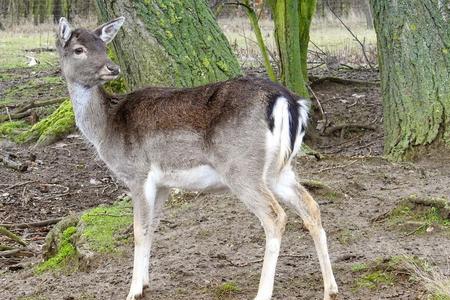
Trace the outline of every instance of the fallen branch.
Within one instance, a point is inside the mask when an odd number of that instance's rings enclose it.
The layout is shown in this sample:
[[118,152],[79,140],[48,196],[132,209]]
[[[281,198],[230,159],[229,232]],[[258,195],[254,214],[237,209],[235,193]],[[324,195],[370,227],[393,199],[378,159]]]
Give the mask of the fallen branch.
[[374,85],[378,86],[381,84],[377,81],[369,81],[350,79],[346,79],[337,77],[327,76],[323,77],[309,76],[309,80],[311,81],[311,86],[314,85],[323,83],[327,81],[341,84],[346,85],[356,85],[354,84],[361,85]]
[[62,220],[62,218],[54,218],[56,219],[52,219],[41,221],[26,223],[18,223],[4,224],[0,224],[0,229],[1,227],[8,228],[20,228],[39,227],[44,227],[50,225],[55,224]]
[[14,111],[15,114],[23,113],[24,112],[31,109],[41,107],[62,103],[63,101],[67,99],[68,98],[58,98],[56,99],[52,99],[38,102],[34,101],[29,102],[17,107],[16,108]]
[[28,245],[18,236],[4,227],[0,227],[0,234],[1,234],[9,238],[14,241],[23,246],[24,246]]
[[25,112],[9,114],[5,115],[0,115],[0,123],[8,121],[17,120],[22,119],[31,115],[31,112],[29,111],[25,111]]

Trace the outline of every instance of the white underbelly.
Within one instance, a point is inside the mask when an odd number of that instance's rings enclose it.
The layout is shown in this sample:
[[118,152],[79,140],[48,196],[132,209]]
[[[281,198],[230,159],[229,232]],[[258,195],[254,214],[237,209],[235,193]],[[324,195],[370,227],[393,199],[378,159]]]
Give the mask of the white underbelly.
[[220,175],[211,167],[207,165],[202,165],[197,167],[189,169],[179,170],[173,170],[162,172],[161,176],[159,180],[159,185],[164,186],[170,188],[176,188],[194,191],[219,191],[227,189]]

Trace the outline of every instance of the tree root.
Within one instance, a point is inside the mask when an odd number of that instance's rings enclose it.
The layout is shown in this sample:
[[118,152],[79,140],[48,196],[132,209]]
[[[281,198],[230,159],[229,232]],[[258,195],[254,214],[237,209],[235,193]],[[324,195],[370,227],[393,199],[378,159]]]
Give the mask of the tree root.
[[337,125],[329,128],[326,132],[327,135],[330,135],[336,132],[337,131],[347,129],[362,129],[371,130],[375,131],[376,129],[375,127],[370,125],[364,124],[344,124],[340,125]]
[[309,78],[311,82],[311,86],[323,83],[327,81],[345,85],[374,85],[379,86],[381,82],[373,81],[366,81],[350,79],[346,79],[337,77],[321,77],[309,76]]
[[22,249],[18,248],[17,249],[13,249],[4,251],[0,251],[0,257],[13,257],[11,256],[18,257],[22,257],[24,256],[29,257],[34,256],[34,253],[26,249]]
[[25,242],[17,235],[7,229],[3,227],[0,227],[0,234],[1,234],[9,238],[19,244],[23,246],[27,246],[26,242]]

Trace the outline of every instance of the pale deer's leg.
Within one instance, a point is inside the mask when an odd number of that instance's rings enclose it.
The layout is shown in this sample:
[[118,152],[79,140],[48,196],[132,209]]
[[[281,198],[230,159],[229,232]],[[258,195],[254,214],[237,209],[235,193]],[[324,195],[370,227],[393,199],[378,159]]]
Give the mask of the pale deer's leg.
[[168,190],[164,188],[158,189],[150,175],[144,186],[134,192],[132,190],[134,219],[134,237],[135,241],[133,273],[131,285],[127,300],[133,300],[142,296],[144,286],[148,286],[149,282],[149,264],[151,244],[153,234],[159,221],[159,215],[163,204],[168,196]]
[[326,234],[322,226],[320,212],[318,205],[304,187],[297,183],[296,177],[290,166],[286,166],[282,172],[281,172],[279,180],[272,185],[274,194],[294,209],[303,220],[305,226],[309,231],[313,239],[318,256],[324,283],[324,300],[334,299],[338,292],[337,285],[335,281],[328,252],[327,241]]
[[260,187],[265,185],[260,184],[257,188],[255,185],[255,189],[247,187],[241,189],[231,188],[232,190],[260,220],[265,232],[266,240],[264,259],[259,285],[258,292],[255,300],[267,300],[271,299],[273,289],[276,267],[280,249],[282,235],[284,231],[286,222],[286,215],[283,209],[276,200],[271,192],[266,187]]

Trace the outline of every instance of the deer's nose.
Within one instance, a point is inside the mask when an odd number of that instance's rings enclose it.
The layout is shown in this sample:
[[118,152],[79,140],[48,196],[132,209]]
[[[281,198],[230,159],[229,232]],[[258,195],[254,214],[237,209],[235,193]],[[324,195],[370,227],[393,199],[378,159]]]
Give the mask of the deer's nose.
[[118,65],[112,64],[107,64],[106,66],[107,70],[112,74],[110,75],[118,75],[120,72],[120,67]]

